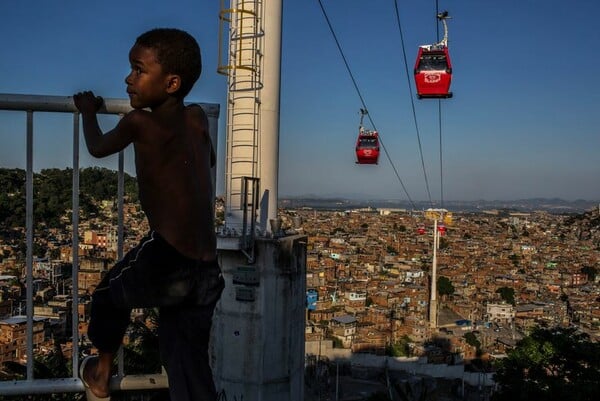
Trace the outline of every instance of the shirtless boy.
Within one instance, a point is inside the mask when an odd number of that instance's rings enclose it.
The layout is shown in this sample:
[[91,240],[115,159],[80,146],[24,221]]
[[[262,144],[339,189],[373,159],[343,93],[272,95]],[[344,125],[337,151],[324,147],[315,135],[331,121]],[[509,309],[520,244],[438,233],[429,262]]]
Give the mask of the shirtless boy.
[[207,118],[201,107],[194,105],[184,106],[184,99],[200,76],[201,59],[199,46],[193,37],[181,30],[161,28],[149,31],[138,37],[129,54],[131,70],[125,81],[133,110],[122,118],[113,130],[103,134],[99,127],[96,115],[103,101],[90,91],[74,94],[74,102],[82,117],[85,140],[90,154],[99,158],[113,154],[133,143],[140,202],[149,222],[150,232],[109,271],[92,295],[92,306],[88,335],[100,355],[82,360],[80,373],[88,399],[110,399],[109,382],[115,354],[120,346],[129,321],[131,309],[141,307],[159,307],[159,336],[161,360],[168,374],[171,401],[216,400],[216,393],[208,358],[208,341],[214,308],[225,285],[216,258],[216,241],[213,218],[213,192],[210,171],[216,160],[209,135]]

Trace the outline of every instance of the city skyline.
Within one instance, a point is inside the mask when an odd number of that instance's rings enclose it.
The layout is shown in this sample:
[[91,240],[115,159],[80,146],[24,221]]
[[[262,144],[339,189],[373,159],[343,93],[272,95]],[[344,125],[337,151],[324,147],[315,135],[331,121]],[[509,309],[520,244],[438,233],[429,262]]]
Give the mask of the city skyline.
[[[495,6],[474,1],[439,1],[440,10],[449,10],[449,45],[453,66],[452,99],[441,101],[441,117],[436,100],[416,100],[412,71],[418,45],[436,42],[435,2],[397,2],[409,74],[407,78],[393,1],[368,3],[353,0],[345,1],[343,7],[331,0],[322,2],[369,112],[386,148],[377,166],[355,165],[354,147],[362,105],[317,0],[304,2],[283,2],[279,197],[314,195],[325,197],[408,200],[395,172],[412,200],[497,200],[547,198],[598,200],[600,196],[598,150],[600,141],[594,116],[600,101],[598,83],[585,68],[596,65],[600,57],[590,50],[598,37],[594,24],[595,8],[592,0],[581,0],[573,4],[558,2],[514,1]],[[79,90],[89,89],[106,98],[126,98],[124,78],[128,70],[127,52],[138,34],[157,26],[173,26],[188,30],[198,39],[203,50],[203,75],[187,100],[220,104],[217,194],[223,193],[227,78],[216,74],[219,26],[219,2],[178,1],[168,4],[135,1],[124,3],[83,4],[68,1],[0,3],[0,44],[6,53],[0,66],[0,92],[68,96]],[[71,118],[37,113],[35,118],[34,169],[68,166],[71,160]],[[22,114],[1,111],[0,116],[0,167],[25,167],[25,120]],[[116,158],[93,160],[83,148],[80,158],[82,166],[98,165],[116,169]],[[412,111],[414,103],[428,184],[427,189]],[[126,153],[126,172],[134,174],[131,148]],[[438,119],[442,121],[442,139],[439,135]],[[116,121],[107,119],[105,129]]]

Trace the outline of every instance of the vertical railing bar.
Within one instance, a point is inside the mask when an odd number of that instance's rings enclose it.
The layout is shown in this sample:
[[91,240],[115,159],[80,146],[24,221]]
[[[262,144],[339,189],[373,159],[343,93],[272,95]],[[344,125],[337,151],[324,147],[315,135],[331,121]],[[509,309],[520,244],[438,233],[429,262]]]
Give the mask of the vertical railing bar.
[[26,380],[33,380],[33,364],[34,360],[33,349],[33,111],[27,110],[26,135],[26,225],[26,243],[27,247],[26,256],[26,292],[27,330],[26,343],[27,353],[26,376]]
[[[117,190],[118,202],[118,245],[117,256],[119,261],[123,258],[124,238],[124,206],[123,208],[124,200],[124,151],[120,150],[118,157],[118,186]],[[124,376],[124,362],[123,347],[120,347],[118,353],[118,376]]]
[[79,230],[79,139],[79,113],[73,113],[73,166],[72,189],[72,362],[73,370],[72,374],[73,378],[78,378],[79,348],[79,333],[78,326],[79,300],[78,295],[79,287],[78,283],[79,263],[78,252],[79,240],[78,236]]

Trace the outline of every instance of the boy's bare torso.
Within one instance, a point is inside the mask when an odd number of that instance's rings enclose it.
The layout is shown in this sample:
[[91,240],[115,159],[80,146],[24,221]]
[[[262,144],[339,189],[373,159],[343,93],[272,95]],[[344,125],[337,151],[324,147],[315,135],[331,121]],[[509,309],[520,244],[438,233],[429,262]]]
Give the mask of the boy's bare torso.
[[189,106],[182,110],[180,118],[169,118],[170,123],[162,121],[150,112],[136,111],[140,115],[143,132],[134,143],[136,169],[140,201],[149,223],[151,229],[156,231],[183,255],[198,260],[210,261],[216,259],[216,238],[214,230],[213,203],[213,194],[211,174],[211,167],[214,161],[206,116],[199,106]]

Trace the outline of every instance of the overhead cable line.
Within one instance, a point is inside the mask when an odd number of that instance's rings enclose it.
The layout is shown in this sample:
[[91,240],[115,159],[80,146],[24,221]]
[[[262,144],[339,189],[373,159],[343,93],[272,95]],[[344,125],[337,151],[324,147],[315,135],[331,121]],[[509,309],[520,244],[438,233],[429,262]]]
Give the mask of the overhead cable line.
[[[339,42],[321,0],[318,0],[321,10],[331,32],[335,42],[343,60],[362,105],[365,110],[368,110],[366,104],[355,79]],[[397,178],[413,209],[417,208],[410,196],[389,154],[380,135],[379,136],[379,141],[388,159]],[[372,119],[370,114],[367,114],[369,120],[374,130],[378,131]]]
[[398,2],[395,0],[395,11],[397,24],[399,32],[402,50],[407,81],[411,102],[413,118],[416,131],[421,162],[429,203],[432,204],[432,199],[430,190],[429,186],[428,177],[426,171],[421,142],[420,136],[420,132],[416,115],[414,99],[410,78],[403,35],[399,14]]

